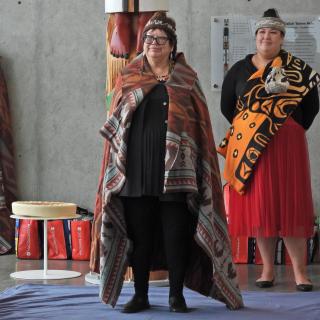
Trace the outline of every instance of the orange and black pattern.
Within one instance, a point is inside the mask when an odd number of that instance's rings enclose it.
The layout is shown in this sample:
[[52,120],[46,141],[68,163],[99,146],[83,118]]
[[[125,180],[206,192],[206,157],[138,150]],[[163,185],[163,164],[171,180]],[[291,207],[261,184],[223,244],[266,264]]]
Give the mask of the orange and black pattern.
[[[232,124],[225,137],[217,148],[218,152],[226,158],[224,172],[224,179],[237,191],[242,195],[245,191],[246,185],[254,171],[254,168],[259,158],[271,139],[277,132],[299,104],[304,96],[314,87],[318,85],[320,81],[320,75],[313,70],[305,62],[289,53],[282,50],[279,55],[268,65],[264,68],[257,71],[248,79],[243,95],[238,98],[235,113]],[[289,86],[286,92],[268,94],[265,89],[265,82],[268,75],[274,66],[283,68],[287,76],[289,82]]]

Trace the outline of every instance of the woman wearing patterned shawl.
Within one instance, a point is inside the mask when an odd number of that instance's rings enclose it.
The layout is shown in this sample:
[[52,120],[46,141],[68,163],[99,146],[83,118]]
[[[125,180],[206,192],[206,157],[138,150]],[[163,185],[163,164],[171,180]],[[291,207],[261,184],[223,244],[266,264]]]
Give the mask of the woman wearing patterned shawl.
[[297,291],[312,291],[312,285],[306,273],[306,238],[311,237],[313,233],[314,213],[312,198],[307,145],[305,132],[311,125],[319,109],[319,100],[317,86],[320,80],[319,75],[300,59],[281,49],[285,33],[285,25],[275,9],[268,9],[256,24],[256,53],[248,56],[234,65],[227,74],[222,87],[221,108],[223,114],[232,125],[217,150],[226,158],[224,176],[229,185],[229,229],[231,236],[242,236],[256,237],[263,263],[262,275],[256,282],[257,286],[262,288],[274,286],[274,262],[276,237],[283,237],[285,245],[291,258]]
[[124,305],[123,312],[132,313],[150,308],[148,296],[148,279],[150,270],[168,270],[170,287],[169,298],[169,308],[171,312],[188,312],[183,293],[183,284],[194,290],[223,302],[231,309],[241,308],[243,304],[237,283],[235,269],[232,261],[226,222],[217,156],[212,147],[214,143],[210,119],[206,103],[196,74],[186,62],[182,53],[176,53],[177,40],[174,21],[162,12],[154,15],[145,26],[143,34],[143,53],[123,69],[115,87],[108,119],[100,132],[108,141],[105,157],[106,163],[101,192],[103,204],[100,256],[101,298],[105,303],[115,305],[121,290],[126,269],[129,264],[133,268],[135,294],[129,302]]

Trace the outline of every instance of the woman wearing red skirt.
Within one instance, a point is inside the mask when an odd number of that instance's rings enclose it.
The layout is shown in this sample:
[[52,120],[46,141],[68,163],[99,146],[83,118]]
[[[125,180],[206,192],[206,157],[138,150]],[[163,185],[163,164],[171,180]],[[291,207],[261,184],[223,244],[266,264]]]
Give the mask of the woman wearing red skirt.
[[263,263],[262,275],[256,282],[258,287],[264,288],[274,286],[274,256],[277,237],[282,237],[292,262],[297,291],[311,291],[313,287],[306,273],[306,239],[312,236],[313,232],[314,215],[307,145],[305,132],[311,125],[319,109],[319,99],[317,87],[320,81],[320,76],[302,60],[281,49],[285,33],[285,25],[275,9],[268,9],[256,24],[256,53],[248,56],[234,65],[227,74],[222,87],[221,108],[223,114],[232,125],[217,150],[226,158],[224,176],[230,187],[229,205],[229,229],[231,236],[243,236],[256,237]]

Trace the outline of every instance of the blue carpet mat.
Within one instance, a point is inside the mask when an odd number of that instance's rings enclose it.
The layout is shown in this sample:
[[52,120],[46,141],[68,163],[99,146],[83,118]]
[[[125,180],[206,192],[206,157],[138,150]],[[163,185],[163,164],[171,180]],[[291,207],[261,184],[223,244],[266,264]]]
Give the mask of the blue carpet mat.
[[98,296],[98,288],[94,286],[79,286],[45,285],[25,284],[10,288],[0,293],[0,320],[54,319],[65,320],[137,320],[170,320],[174,319],[193,320],[205,320],[209,319],[220,320],[279,320],[301,320],[320,320],[320,292],[298,293],[243,292],[244,300],[246,307],[236,311],[230,311],[222,304],[214,300],[202,296],[185,288],[185,296],[190,312],[186,314],[176,314],[168,312],[168,288],[160,287],[151,287],[148,295],[152,309],[136,314],[122,314],[120,311],[124,303],[129,300],[133,293],[133,287],[124,287],[117,305],[114,309],[109,306],[100,303]]

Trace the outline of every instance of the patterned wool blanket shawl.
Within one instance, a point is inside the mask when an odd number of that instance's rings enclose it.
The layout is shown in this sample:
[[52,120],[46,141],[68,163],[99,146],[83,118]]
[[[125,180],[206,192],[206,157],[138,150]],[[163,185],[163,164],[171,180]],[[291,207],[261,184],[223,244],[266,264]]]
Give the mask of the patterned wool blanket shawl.
[[[223,302],[232,310],[243,306],[242,298],[238,287],[235,268],[232,261],[230,243],[228,236],[217,155],[213,148],[214,141],[208,109],[195,72],[186,64],[183,54],[178,54],[174,69],[165,85],[169,96],[168,128],[166,138],[165,173],[164,192],[186,192],[189,209],[198,217],[195,238],[195,247],[190,254],[190,261],[185,279],[185,285],[194,290]],[[96,219],[101,221],[100,272],[101,281],[100,294],[102,301],[114,306],[119,296],[128,263],[127,256],[132,246],[127,234],[122,203],[117,196],[125,182],[126,154],[128,137],[133,114],[143,99],[157,83],[144,58],[140,56],[124,68],[117,82],[112,101],[110,116],[101,130],[102,135],[107,139],[103,181],[101,181],[101,201],[103,212]]]
[[[282,50],[278,56],[270,63],[266,67],[256,71],[247,81],[244,92],[238,99],[236,105],[236,109],[232,124],[218,148],[218,152],[226,158],[223,177],[235,190],[241,194],[245,193],[245,188],[249,180],[253,173],[256,163],[271,139],[278,131],[284,123],[297,107],[305,95],[315,86],[320,82],[320,76],[310,66],[300,59],[295,57],[291,54]],[[278,93],[272,93],[267,89],[274,84],[281,87],[283,83],[287,84],[286,89]]]
[[11,203],[16,200],[16,182],[15,178],[14,155],[12,132],[7,88],[4,76],[0,68],[0,124],[1,122],[0,131],[0,254],[6,253],[14,247],[14,237],[15,219],[10,218],[11,210]]

